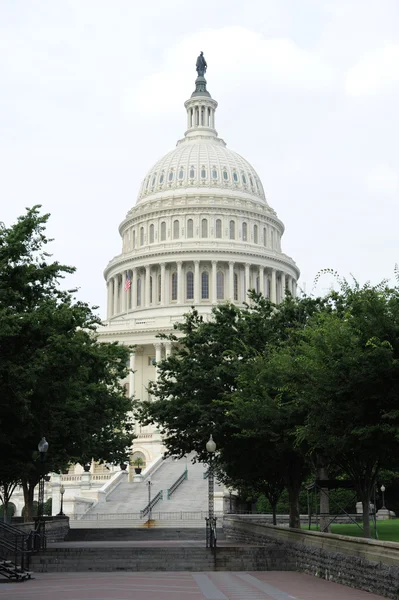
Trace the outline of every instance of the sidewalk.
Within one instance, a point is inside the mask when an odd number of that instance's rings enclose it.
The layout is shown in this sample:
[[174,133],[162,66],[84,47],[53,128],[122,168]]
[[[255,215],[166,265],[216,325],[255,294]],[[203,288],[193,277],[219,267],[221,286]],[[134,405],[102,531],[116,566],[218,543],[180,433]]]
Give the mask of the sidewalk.
[[338,600],[382,600],[382,596],[360,591],[300,573],[290,572],[211,572],[204,573],[170,572],[133,573],[122,572],[118,573],[66,573],[38,574],[35,580],[19,584],[0,584],[0,600]]

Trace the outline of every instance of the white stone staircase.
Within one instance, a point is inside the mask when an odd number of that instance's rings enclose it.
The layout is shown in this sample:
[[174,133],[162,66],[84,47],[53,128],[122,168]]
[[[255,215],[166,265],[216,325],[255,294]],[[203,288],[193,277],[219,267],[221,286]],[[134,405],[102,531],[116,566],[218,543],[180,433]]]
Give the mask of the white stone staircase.
[[[153,507],[151,516],[155,526],[183,526],[183,520],[186,526],[203,525],[205,516],[208,506],[208,479],[203,477],[207,470],[207,466],[200,463],[193,464],[191,460],[194,454],[182,459],[169,458],[163,461],[157,469],[147,478],[139,482],[122,481],[107,497],[105,502],[99,502],[77,521],[71,523],[71,527],[128,527],[141,527],[148,521],[148,515],[141,517],[140,513],[147,505],[149,500],[147,481],[151,478],[151,498],[154,499],[158,492],[162,491],[164,497]],[[168,490],[184,472],[187,468],[187,476],[168,500]],[[222,492],[222,487],[215,483],[215,494]]]

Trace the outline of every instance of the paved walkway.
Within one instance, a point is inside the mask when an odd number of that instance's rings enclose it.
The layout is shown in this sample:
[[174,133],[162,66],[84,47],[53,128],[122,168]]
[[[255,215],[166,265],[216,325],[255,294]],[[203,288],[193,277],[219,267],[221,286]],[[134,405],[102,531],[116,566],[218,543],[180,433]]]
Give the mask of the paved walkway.
[[118,573],[63,573],[37,574],[35,580],[19,584],[4,584],[0,586],[0,600],[382,600],[382,596],[360,591],[303,574],[292,572],[217,572],[198,573],[178,572],[137,572],[131,573],[122,572]]

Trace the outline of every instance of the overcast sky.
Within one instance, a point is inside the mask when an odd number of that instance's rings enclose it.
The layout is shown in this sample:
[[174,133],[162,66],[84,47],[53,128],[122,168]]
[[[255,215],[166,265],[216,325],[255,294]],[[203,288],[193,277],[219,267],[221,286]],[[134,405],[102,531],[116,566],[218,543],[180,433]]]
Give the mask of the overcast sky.
[[[399,1],[395,0],[249,0],[240,3],[229,0],[149,0],[142,2],[135,0],[0,0],[0,219],[10,226],[28,205],[40,204],[50,213],[49,234],[56,239],[51,248],[56,259],[78,268],[68,284],[80,287],[79,298],[99,306],[104,316],[106,295],[102,269],[122,249],[117,227],[136,200],[139,184],[151,166],[183,136],[186,123],[184,103],[194,89],[196,55],[203,49],[208,65],[208,89],[219,103],[215,126],[227,145],[252,163],[262,180],[268,200],[286,226],[282,248],[301,268],[301,282],[310,293],[316,273],[323,268],[335,268],[343,277],[352,274],[361,282],[393,278],[394,265],[399,259]],[[323,284],[326,292],[331,282],[327,277]]]

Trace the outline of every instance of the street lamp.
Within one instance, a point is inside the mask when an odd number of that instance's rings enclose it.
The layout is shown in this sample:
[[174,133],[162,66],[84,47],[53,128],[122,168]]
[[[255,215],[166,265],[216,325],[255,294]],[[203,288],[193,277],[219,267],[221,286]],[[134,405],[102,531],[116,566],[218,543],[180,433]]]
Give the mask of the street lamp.
[[38,449],[40,454],[39,479],[38,500],[38,506],[37,519],[36,532],[40,535],[39,542],[42,549],[44,546],[45,522],[43,517],[44,509],[44,495],[45,473],[45,466],[46,454],[48,450],[49,445],[45,437],[42,437],[38,445]]
[[382,509],[386,509],[385,504],[385,498],[384,496],[385,492],[386,487],[382,484],[380,488],[382,495]]
[[216,445],[211,434],[209,439],[206,445],[206,449],[209,455],[208,484],[208,518],[206,518],[206,547],[216,548],[216,519],[214,515],[214,479],[213,460],[213,456],[216,450]]
[[60,504],[60,511],[57,516],[65,516],[63,512],[63,499],[65,491],[65,487],[61,484],[60,489],[60,495],[61,499]]

